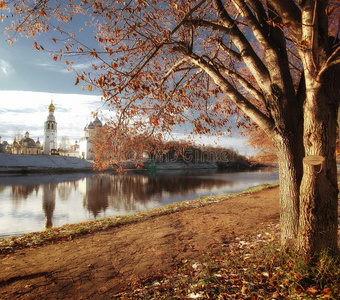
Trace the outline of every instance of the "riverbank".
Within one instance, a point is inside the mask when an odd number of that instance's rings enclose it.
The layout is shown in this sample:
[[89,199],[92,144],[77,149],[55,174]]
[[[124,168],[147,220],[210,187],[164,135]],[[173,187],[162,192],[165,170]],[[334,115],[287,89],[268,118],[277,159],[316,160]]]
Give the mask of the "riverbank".
[[[20,155],[0,153],[0,173],[26,173],[49,172],[59,173],[66,172],[82,172],[93,171],[93,161],[84,160],[79,158],[54,155]],[[225,169],[240,170],[249,169],[257,167],[264,167],[261,165],[254,166],[249,163],[241,162],[240,163],[231,161],[221,162],[210,161],[202,162],[187,162],[182,160],[172,161],[153,161],[145,161],[145,165],[141,168],[151,171],[161,170],[206,169]],[[135,162],[126,162],[124,169],[136,169]]]
[[46,155],[24,155],[6,154],[0,153],[0,173],[23,173],[46,172],[65,172],[88,171],[93,171],[93,162],[85,160],[79,158],[62,156]]
[[[237,236],[246,236],[250,234],[263,223],[271,221],[278,222],[279,217],[278,206],[278,187],[252,193],[246,193],[236,197],[230,196],[220,197],[210,204],[195,208],[180,210],[159,216],[155,215],[140,221],[115,226],[83,236],[76,236],[37,247],[32,245],[27,248],[20,248],[14,252],[0,255],[0,299],[68,299],[114,299],[114,296],[129,288],[136,278],[146,277],[158,272],[166,272],[181,264],[183,260],[194,259],[205,253],[217,251],[225,242],[234,240]],[[147,211],[138,216],[148,215]]]
[[[96,229],[90,222],[70,225],[69,234],[62,235],[68,230],[66,226],[39,234],[31,235],[30,244],[24,242],[27,236],[17,237],[17,242],[7,244],[12,248],[0,255],[0,299],[175,299],[287,299],[292,294],[294,298],[311,299],[319,297],[337,300],[340,290],[339,283],[340,279],[339,262],[326,260],[314,274],[327,274],[312,281],[311,272],[301,268],[298,257],[284,257],[279,250],[279,190],[278,185],[265,189],[233,195],[215,196],[181,203],[180,206],[172,205],[164,209],[145,212],[121,219],[109,226],[108,222],[98,220]],[[31,242],[38,241],[42,237],[42,246]]]

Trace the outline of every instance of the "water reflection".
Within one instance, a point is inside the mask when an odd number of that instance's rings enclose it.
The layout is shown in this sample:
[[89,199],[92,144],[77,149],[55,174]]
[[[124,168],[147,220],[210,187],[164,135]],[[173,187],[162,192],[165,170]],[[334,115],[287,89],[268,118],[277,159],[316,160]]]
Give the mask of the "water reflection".
[[166,205],[170,203],[192,199],[213,194],[221,194],[240,191],[266,182],[270,183],[278,180],[277,172],[240,172],[234,173],[211,170],[206,172],[190,171],[167,171],[148,174],[144,172],[137,172],[124,175],[110,174],[94,174],[84,173],[56,175],[37,175],[0,177],[0,237],[41,230],[65,224],[85,221],[103,217],[137,212]]
[[52,222],[53,213],[55,208],[56,196],[57,184],[45,184],[43,185],[42,198],[42,206],[45,216],[46,221],[45,226],[46,229],[52,228],[53,223]]
[[99,176],[94,176],[86,178],[80,182],[79,187],[80,192],[83,194],[83,207],[89,211],[96,219],[100,212],[105,212],[108,207],[108,199],[110,192],[110,176],[105,176],[97,175]]
[[27,199],[31,193],[32,194],[34,192],[38,193],[39,189],[39,186],[37,185],[13,185],[12,188],[12,192],[14,202],[19,201],[22,199]]

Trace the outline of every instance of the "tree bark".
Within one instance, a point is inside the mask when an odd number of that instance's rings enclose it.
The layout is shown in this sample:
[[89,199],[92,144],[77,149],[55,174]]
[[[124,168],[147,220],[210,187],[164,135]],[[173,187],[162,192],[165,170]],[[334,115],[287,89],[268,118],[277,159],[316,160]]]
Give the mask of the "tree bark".
[[281,235],[281,245],[285,250],[289,250],[295,248],[298,233],[299,223],[299,201],[300,185],[302,174],[302,166],[301,162],[303,155],[303,149],[301,141],[301,139],[297,138],[298,132],[296,132],[295,135],[291,134],[277,137],[274,144],[277,150],[279,166],[280,184],[280,213]]
[[[332,251],[338,251],[338,245],[337,235],[338,227],[338,195],[337,172],[335,153],[336,143],[336,133],[339,99],[339,89],[336,85],[336,81],[334,77],[335,72],[327,72],[322,81],[308,88],[304,109],[304,146],[306,154],[303,165],[303,176],[300,189],[300,211],[298,241],[298,247],[305,258],[309,260],[317,257],[320,252],[325,249],[329,249]],[[317,163],[310,162],[310,156],[316,156],[323,158]]]

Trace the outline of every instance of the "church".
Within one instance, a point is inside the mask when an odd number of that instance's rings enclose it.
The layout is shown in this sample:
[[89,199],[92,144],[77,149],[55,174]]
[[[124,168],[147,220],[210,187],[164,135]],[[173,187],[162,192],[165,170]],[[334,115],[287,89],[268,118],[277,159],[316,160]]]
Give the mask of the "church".
[[77,157],[88,160],[91,160],[95,157],[91,151],[93,147],[92,138],[95,133],[95,129],[103,126],[101,121],[96,117],[94,121],[86,125],[84,129],[84,136],[79,141],[79,145],[76,143],[69,151],[61,151],[60,154],[58,150],[57,135],[58,125],[54,114],[55,110],[55,107],[52,99],[48,109],[48,115],[44,124],[44,141],[42,145],[38,137],[36,141],[30,137],[29,132],[26,132],[24,137],[19,140],[14,139],[13,145],[11,145],[5,141],[1,143],[1,136],[0,139],[0,153],[25,154],[37,155],[41,154],[48,155],[61,155]]
[[24,138],[23,138],[17,142],[15,138],[14,141],[12,145],[11,152],[13,154],[31,154],[35,155],[42,154],[41,148],[41,144],[38,137],[37,141],[35,141],[29,136],[29,132],[26,132]]
[[56,153],[58,148],[57,143],[57,123],[54,115],[55,107],[53,104],[53,99],[49,107],[48,106],[49,114],[44,124],[44,140],[43,153],[46,154],[52,154]]
[[53,100],[48,108],[49,114],[44,124],[44,142],[42,146],[38,136],[36,141],[30,137],[28,130],[25,134],[24,137],[18,140],[15,137],[12,145],[11,145],[5,141],[1,143],[1,138],[0,141],[0,153],[23,154],[29,154],[34,155],[45,154],[49,155],[53,154],[57,154],[58,150],[57,143],[57,123],[54,115],[55,107],[53,104]]
[[83,159],[89,160],[93,160],[94,159],[94,155],[91,151],[93,146],[92,140],[91,139],[95,133],[95,129],[98,127],[102,127],[103,126],[101,121],[100,121],[97,116],[94,121],[86,125],[84,129],[84,137],[81,138],[79,142],[79,149],[80,157]]

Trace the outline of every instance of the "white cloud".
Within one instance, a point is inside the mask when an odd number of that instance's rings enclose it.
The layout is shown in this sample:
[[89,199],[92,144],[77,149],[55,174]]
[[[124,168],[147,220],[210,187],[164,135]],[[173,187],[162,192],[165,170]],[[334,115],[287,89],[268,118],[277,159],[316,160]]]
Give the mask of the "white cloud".
[[[30,137],[36,140],[39,136],[40,141],[43,142],[44,130],[44,123],[48,115],[48,108],[52,99],[56,109],[54,113],[58,126],[58,143],[63,136],[68,137],[72,143],[84,136],[84,128],[92,119],[91,112],[98,111],[99,115],[108,116],[114,113],[110,112],[104,107],[100,96],[73,94],[66,94],[39,92],[9,91],[0,91],[0,113],[1,117],[0,128],[0,135],[3,141],[6,140],[11,143],[13,139],[15,132],[25,133],[27,130],[30,134]],[[253,150],[243,144],[247,139],[233,136],[215,137],[217,136],[200,135],[202,136],[192,136],[193,140],[199,144],[218,146],[229,148],[233,148],[243,154],[252,154]],[[189,137],[182,132],[173,132],[173,137],[187,140]]]
[[2,59],[0,59],[0,66],[1,74],[2,72],[5,76],[9,76],[10,74],[14,72],[14,69],[10,63]]
[[100,96],[73,94],[58,94],[39,92],[9,91],[0,91],[0,111],[1,115],[0,134],[7,142],[12,142],[15,131],[19,130],[23,133],[29,131],[31,138],[36,139],[39,137],[41,142],[43,139],[44,131],[43,127],[48,115],[48,108],[52,99],[56,108],[54,113],[58,126],[58,141],[63,136],[67,136],[71,141],[78,140],[84,135],[83,130],[86,124],[92,120],[91,112],[95,111],[101,107],[101,103]]
[[64,73],[68,73],[69,72],[66,67],[62,66],[60,63],[50,62],[52,63],[47,62],[49,63],[37,63],[36,66],[41,67],[49,71]]

